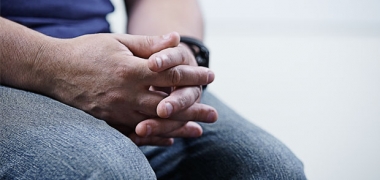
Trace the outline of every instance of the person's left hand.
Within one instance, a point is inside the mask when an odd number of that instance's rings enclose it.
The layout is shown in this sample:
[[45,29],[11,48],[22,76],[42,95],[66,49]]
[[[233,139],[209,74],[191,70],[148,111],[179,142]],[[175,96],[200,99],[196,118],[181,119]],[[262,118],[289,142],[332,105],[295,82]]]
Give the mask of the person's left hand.
[[[186,86],[184,87],[153,87],[150,89],[155,90],[163,91],[171,95],[164,99],[158,104],[157,109],[158,118],[153,118],[142,121],[136,127],[135,132],[137,133],[129,136],[137,145],[172,145],[174,137],[197,137],[201,136],[202,132],[201,126],[193,121],[196,121],[200,114],[208,113],[209,122],[215,122],[217,119],[217,111],[210,106],[199,103],[202,92],[201,86]],[[148,65],[150,69],[155,72],[160,72],[178,65],[184,65],[197,66],[195,59],[189,48],[185,45],[180,44],[179,46],[166,49],[152,55],[149,59]],[[211,73],[209,79],[214,79],[214,75]]]

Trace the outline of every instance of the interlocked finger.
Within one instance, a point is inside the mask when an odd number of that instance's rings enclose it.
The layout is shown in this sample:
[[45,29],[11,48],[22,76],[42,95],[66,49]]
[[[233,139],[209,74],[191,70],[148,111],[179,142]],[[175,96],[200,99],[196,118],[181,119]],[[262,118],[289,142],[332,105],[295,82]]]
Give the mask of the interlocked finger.
[[160,87],[164,87],[185,86],[190,86],[205,85],[211,83],[214,79],[215,75],[210,69],[203,67],[199,67],[184,65],[179,65],[157,73],[156,72],[152,72],[143,77],[149,85]]
[[184,110],[176,113],[173,113],[170,117],[170,119],[174,119],[182,121],[192,121],[208,123],[213,123],[217,120],[218,116],[217,110],[208,105],[199,103],[196,103]]
[[174,143],[174,139],[172,138],[168,138],[155,136],[151,137],[141,137],[134,133],[131,133],[131,134],[127,136],[138,146],[148,145],[159,146],[169,146],[173,144]]
[[156,110],[158,105],[164,98],[168,96],[169,95],[161,91],[154,91],[144,90],[136,97],[136,101],[137,107],[136,105],[135,110],[139,111],[141,113],[146,115],[150,117],[158,117],[157,112]]
[[188,86],[186,87],[178,87],[167,97],[160,102],[157,107],[157,112],[158,116],[162,118],[166,118],[170,117],[171,114],[175,114],[175,113],[186,109],[193,105],[193,104],[197,102],[197,101],[201,95],[201,87],[199,86]]
[[137,125],[136,129],[135,130],[137,135],[141,136],[142,137],[152,137],[156,136],[169,138],[182,137],[186,137],[188,138],[193,137],[197,137],[201,136],[202,132],[202,130],[201,126],[194,122],[186,122],[188,121],[183,122],[174,120],[166,119],[161,119],[158,118],[154,119],[150,119],[143,121]]
[[176,47],[172,48],[165,49],[157,53],[156,53],[149,57],[148,61],[148,65],[149,69],[155,72],[160,72],[166,69],[179,65],[197,65],[192,63],[195,62],[194,57],[194,55],[187,48],[182,45]]
[[121,34],[113,34],[114,37],[120,42],[130,49],[131,52],[136,56],[143,58],[147,58],[153,54],[167,48],[176,47],[179,43],[180,38],[179,34],[175,32],[171,32],[171,33],[161,36],[141,36],[137,35]]

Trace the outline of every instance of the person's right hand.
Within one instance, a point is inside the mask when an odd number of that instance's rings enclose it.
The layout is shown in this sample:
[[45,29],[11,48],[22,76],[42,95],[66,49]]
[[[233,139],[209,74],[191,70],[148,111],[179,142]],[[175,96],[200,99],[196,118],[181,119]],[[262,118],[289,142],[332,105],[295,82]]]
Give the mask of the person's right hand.
[[[157,117],[157,106],[161,100],[169,95],[162,92],[149,90],[150,86],[164,87],[185,86],[202,85],[210,83],[213,79],[208,78],[211,71],[206,68],[181,65],[159,72],[153,72],[149,70],[147,58],[152,54],[166,48],[177,46],[179,42],[179,37],[174,35],[149,37],[145,36],[122,35],[108,34],[94,34],[66,40],[56,39],[54,43],[45,45],[54,47],[42,52],[38,55],[34,72],[41,75],[37,77],[45,77],[40,81],[44,81],[45,87],[44,92],[52,97],[57,99],[62,102],[83,110],[97,118],[102,119],[112,126],[116,127],[125,134],[133,133],[134,129],[138,123],[148,118]],[[197,119],[199,121],[208,122],[207,113]]]
[[[171,94],[160,102],[157,107],[157,113],[159,117],[147,119],[139,123],[136,128],[136,134],[139,136],[129,136],[132,140],[141,145],[159,142],[163,142],[164,138],[187,137],[198,137],[202,135],[202,127],[196,123],[197,119],[207,113],[208,122],[213,122],[217,120],[217,111],[213,107],[200,103],[199,104],[202,91],[200,85],[196,86],[188,86],[164,88],[160,87],[153,87],[152,90],[162,91]],[[178,46],[165,49],[152,55],[148,60],[149,69],[155,72],[161,72],[179,65],[186,65],[189,67],[198,66],[194,56],[190,49],[185,45],[181,44]],[[167,141],[168,145],[174,142],[174,138]],[[214,79],[214,74],[210,74],[209,79]]]

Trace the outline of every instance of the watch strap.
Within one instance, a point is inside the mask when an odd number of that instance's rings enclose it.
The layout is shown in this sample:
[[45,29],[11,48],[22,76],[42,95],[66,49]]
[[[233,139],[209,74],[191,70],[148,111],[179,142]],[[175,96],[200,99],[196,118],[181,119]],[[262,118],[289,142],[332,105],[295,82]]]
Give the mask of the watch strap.
[[194,38],[185,36],[181,36],[180,38],[180,42],[184,43],[189,46],[189,47],[192,51],[199,66],[208,67],[209,67],[209,54],[210,54],[208,49],[203,43],[203,42]]

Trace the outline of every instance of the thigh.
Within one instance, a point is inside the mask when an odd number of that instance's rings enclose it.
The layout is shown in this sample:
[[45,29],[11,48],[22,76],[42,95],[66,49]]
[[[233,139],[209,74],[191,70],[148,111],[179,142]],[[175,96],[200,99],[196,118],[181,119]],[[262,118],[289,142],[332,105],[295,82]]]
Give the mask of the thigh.
[[200,124],[203,128],[204,132],[202,137],[194,139],[176,139],[174,145],[170,147],[143,147],[141,148],[146,155],[157,175],[158,179],[305,179],[302,164],[288,148],[272,136],[266,132],[244,119],[209,93],[205,92],[202,99],[203,103],[208,104],[214,107],[218,110],[219,116],[218,121],[213,124]]
[[154,173],[147,160],[140,150],[127,138],[120,133],[109,126],[104,121],[96,119],[80,110],[76,109],[44,96],[11,88],[0,86],[0,93],[1,97],[0,102],[0,179],[82,179],[86,178],[103,179],[155,179]]

